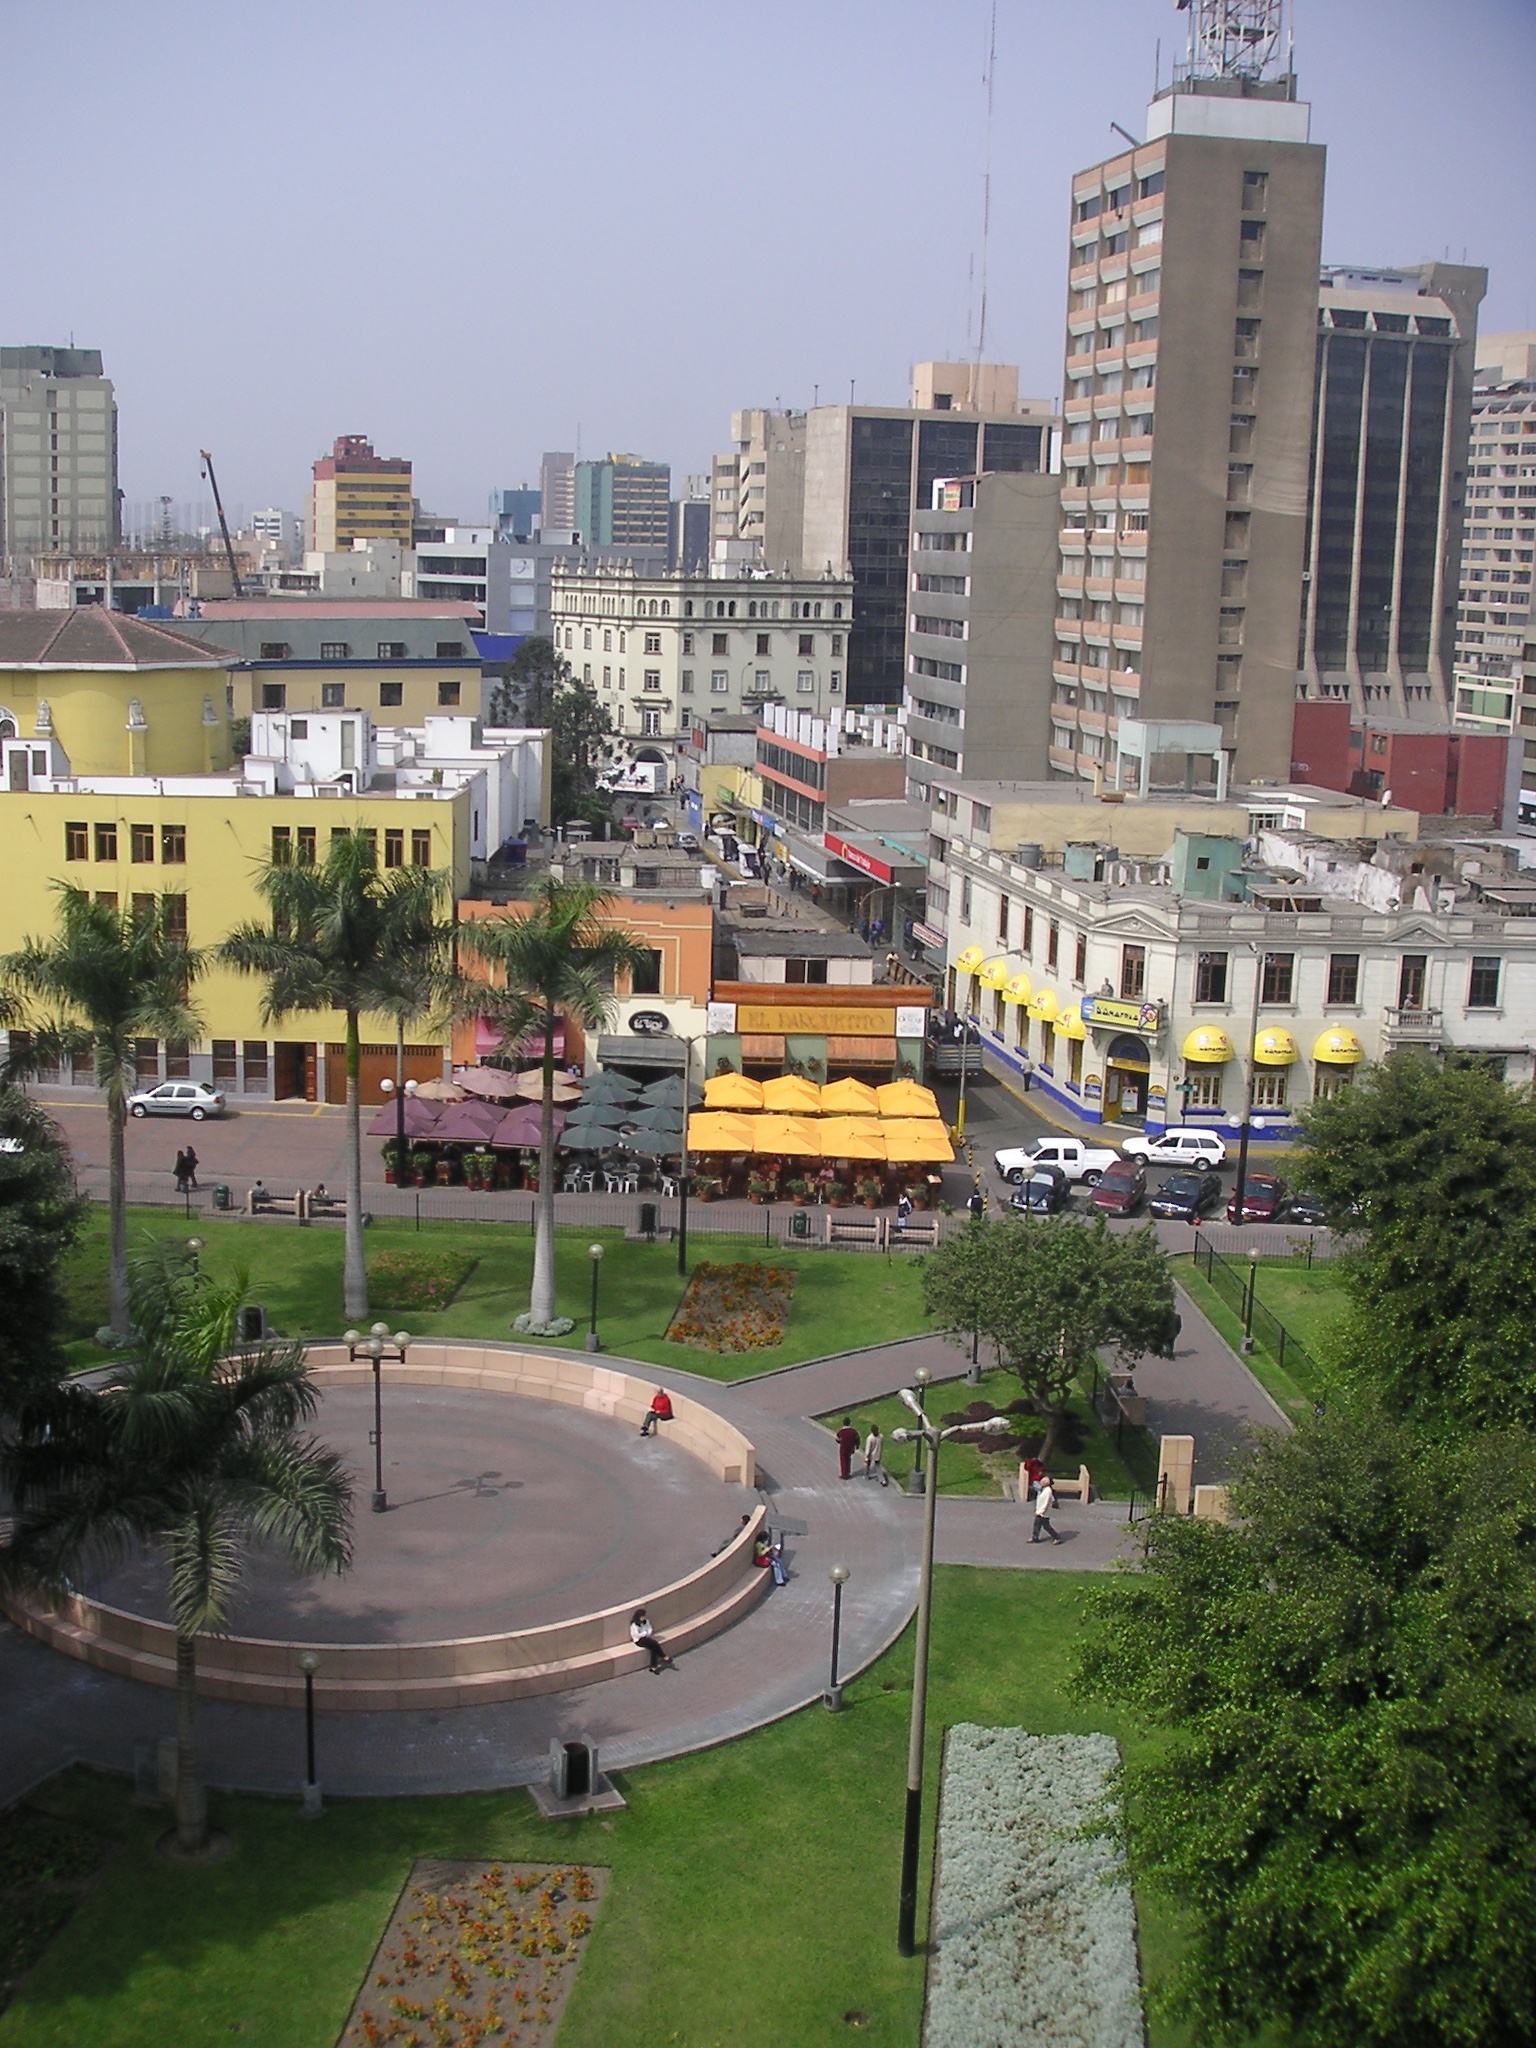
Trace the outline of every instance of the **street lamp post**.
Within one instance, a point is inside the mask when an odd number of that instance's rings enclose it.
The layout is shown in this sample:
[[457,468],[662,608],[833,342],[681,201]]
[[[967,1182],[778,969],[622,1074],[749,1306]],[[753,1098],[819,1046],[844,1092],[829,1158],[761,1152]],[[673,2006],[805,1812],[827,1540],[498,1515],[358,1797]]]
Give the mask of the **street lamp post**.
[[[927,1439],[920,1433],[910,1433],[916,1435],[916,1446],[913,1465],[908,1474],[908,1492],[915,1495],[924,1492],[924,1446]],[[917,1389],[918,1413],[926,1420],[924,1405],[928,1386],[931,1382],[932,1375],[930,1369],[920,1366],[913,1374],[914,1385]]]
[[598,1302],[598,1277],[600,1264],[604,1254],[604,1245],[594,1242],[589,1245],[589,1258],[591,1262],[591,1286],[589,1327],[585,1347],[588,1352],[597,1352],[600,1348],[597,1326]]
[[1258,947],[1253,945],[1255,960],[1254,986],[1245,1062],[1246,1074],[1245,1096],[1234,1197],[1234,1219],[1240,1226],[1243,1222],[1251,1123],[1256,1083],[1256,1057],[1257,1025],[1265,969],[1272,956]]
[[301,1654],[299,1661],[305,1682],[306,1746],[306,1776],[303,1790],[301,1811],[305,1818],[320,1817],[324,1811],[316,1771],[314,1676],[319,1663],[318,1655],[312,1650]]
[[693,1052],[694,1046],[700,1042],[696,1037],[684,1041],[687,1050],[683,1068],[683,1093],[682,1114],[684,1129],[683,1145],[680,1158],[678,1252],[677,1270],[680,1277],[687,1278],[687,1249],[688,1205],[690,1189],[689,1158],[687,1131]]
[[822,1701],[828,1711],[840,1711],[842,1704],[839,1676],[839,1656],[841,1611],[843,1588],[851,1573],[845,1564],[836,1563],[829,1568],[828,1576],[833,1586],[833,1617],[829,1684]]
[[407,1099],[415,1096],[419,1084],[413,1079],[405,1080],[402,1075],[398,1082],[387,1077],[381,1079],[380,1087],[386,1098],[393,1094],[396,1101],[397,1150],[395,1168],[395,1182],[398,1189],[404,1187],[405,1153],[405,1115]]
[[[898,1952],[906,1958],[915,1954],[915,1928],[926,1710],[926,1700],[937,1489],[937,1459],[940,1443],[950,1436],[976,1429],[979,1425],[965,1424],[938,1431],[927,1419],[918,1393],[903,1387],[899,1397],[917,1418],[918,1428],[899,1428],[891,1433],[897,1442],[915,1438],[928,1446],[928,1478],[917,1621],[898,1925]],[[1011,1425],[1005,1416],[993,1416],[979,1426],[986,1434],[1005,1434]]]
[[411,1336],[405,1331],[395,1332],[392,1339],[386,1323],[376,1322],[365,1339],[357,1330],[348,1330],[344,1336],[349,1352],[349,1359],[354,1362],[361,1356],[371,1361],[374,1386],[374,1428],[371,1434],[371,1441],[375,1450],[375,1483],[370,1502],[371,1511],[382,1514],[388,1508],[382,1473],[382,1423],[381,1368],[385,1359],[404,1364]]

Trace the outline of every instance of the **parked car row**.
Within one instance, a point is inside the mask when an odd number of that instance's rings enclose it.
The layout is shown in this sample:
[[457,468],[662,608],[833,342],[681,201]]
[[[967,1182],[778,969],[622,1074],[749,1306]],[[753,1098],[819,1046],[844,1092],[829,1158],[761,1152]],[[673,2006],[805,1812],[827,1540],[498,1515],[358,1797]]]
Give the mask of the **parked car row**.
[[[1022,1147],[1001,1149],[993,1155],[997,1173],[1016,1190],[1009,1206],[1019,1213],[1053,1213],[1069,1205],[1073,1183],[1087,1188],[1089,1208],[1110,1216],[1131,1217],[1145,1205],[1152,1216],[1195,1222],[1219,1209],[1224,1187],[1215,1169],[1227,1163],[1227,1143],[1214,1131],[1181,1127],[1152,1138],[1136,1137],[1126,1140],[1121,1153],[1067,1137],[1042,1137]],[[1227,1221],[1321,1225],[1327,1221],[1326,1210],[1317,1195],[1292,1191],[1277,1173],[1255,1168],[1246,1173],[1240,1214],[1235,1187],[1225,1206]],[[1149,1169],[1169,1166],[1176,1168],[1148,1197]]]

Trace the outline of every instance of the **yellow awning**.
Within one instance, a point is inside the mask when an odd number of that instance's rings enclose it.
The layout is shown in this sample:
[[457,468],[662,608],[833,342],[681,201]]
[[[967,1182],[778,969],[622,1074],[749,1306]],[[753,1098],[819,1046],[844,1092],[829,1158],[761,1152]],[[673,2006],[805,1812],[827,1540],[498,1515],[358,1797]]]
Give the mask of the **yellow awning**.
[[1257,1034],[1254,1043],[1253,1056],[1256,1064],[1274,1067],[1285,1066],[1296,1062],[1299,1056],[1298,1048],[1293,1036],[1286,1030],[1276,1027],[1266,1027]]
[[1032,996],[1032,986],[1028,975],[1022,972],[1010,978],[1003,991],[1005,1001],[1026,1005]]
[[762,1105],[765,1110],[794,1115],[815,1114],[821,1110],[821,1091],[817,1085],[801,1075],[785,1074],[762,1083]]
[[1029,1015],[1037,1020],[1049,1023],[1056,1019],[1058,1008],[1058,1000],[1054,990],[1049,988],[1042,988],[1029,1000],[1028,1009]]
[[941,1122],[915,1118],[887,1124],[885,1130],[885,1156],[890,1164],[928,1163],[952,1163],[954,1156],[953,1148]]
[[750,1153],[753,1148],[753,1133],[754,1119],[742,1115],[718,1112],[704,1112],[690,1115],[687,1126],[687,1144],[690,1152],[707,1153]]
[[1201,1026],[1190,1032],[1183,1041],[1182,1054],[1185,1061],[1197,1064],[1222,1064],[1234,1058],[1234,1048],[1226,1031],[1213,1026]]
[[1086,1040],[1086,1027],[1081,1016],[1079,1005],[1075,1002],[1062,1009],[1055,1020],[1055,1028],[1058,1035],[1068,1040]]
[[1363,1057],[1360,1041],[1353,1032],[1342,1028],[1334,1028],[1322,1033],[1313,1046],[1313,1060],[1327,1064],[1357,1064]]
[[938,1118],[940,1113],[936,1099],[929,1089],[907,1077],[879,1087],[875,1092],[880,1116],[890,1118]]
[[877,1117],[848,1115],[824,1118],[817,1126],[822,1158],[872,1161],[884,1161],[887,1155],[885,1130]]
[[955,969],[963,973],[974,973],[981,967],[983,959],[982,949],[978,946],[973,945],[964,949],[954,962]]
[[821,1110],[827,1114],[843,1116],[877,1114],[879,1105],[875,1089],[853,1077],[848,1077],[828,1084],[821,1089]]
[[995,990],[1005,989],[1009,977],[1006,960],[1000,956],[986,963],[979,971],[979,980],[984,987]]
[[712,1110],[756,1110],[761,1108],[763,1100],[762,1084],[756,1080],[736,1073],[728,1073],[706,1080],[704,1091],[705,1108]]
[[821,1142],[818,1124],[808,1118],[774,1114],[766,1114],[750,1120],[753,1153],[800,1157],[821,1157]]

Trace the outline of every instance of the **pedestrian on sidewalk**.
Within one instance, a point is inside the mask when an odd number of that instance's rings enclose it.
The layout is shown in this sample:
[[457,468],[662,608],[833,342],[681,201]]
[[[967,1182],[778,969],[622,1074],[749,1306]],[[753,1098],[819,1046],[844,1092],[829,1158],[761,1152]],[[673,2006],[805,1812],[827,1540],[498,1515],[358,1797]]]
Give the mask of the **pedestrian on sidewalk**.
[[834,1435],[839,1457],[840,1479],[845,1480],[851,1476],[851,1460],[860,1443],[858,1431],[853,1427],[850,1416],[845,1416],[841,1426]]
[[653,1396],[649,1409],[642,1422],[639,1433],[642,1438],[650,1436],[660,1423],[674,1419],[673,1409],[670,1397],[664,1389],[658,1388]]
[[1035,1511],[1031,1542],[1038,1543],[1044,1533],[1049,1536],[1053,1544],[1059,1546],[1062,1540],[1057,1534],[1049,1518],[1054,1508],[1056,1498],[1049,1475],[1043,1473],[1038,1483],[1035,1499]]
[[913,1212],[913,1204],[910,1192],[904,1187],[898,1197],[895,1213],[895,1223],[898,1231],[903,1230]]
[[646,1611],[643,1607],[635,1609],[630,1626],[631,1640],[636,1646],[645,1649],[650,1659],[649,1668],[651,1675],[656,1675],[662,1668],[673,1668],[673,1661],[655,1635]]
[[1025,1053],[1021,1056],[1020,1069],[1023,1093],[1027,1095],[1030,1091],[1034,1072],[1034,1062],[1029,1054]]
[[183,1194],[189,1192],[191,1180],[191,1171],[188,1164],[188,1153],[180,1149],[175,1156],[174,1175],[176,1193]]
[[185,1153],[188,1180],[192,1190],[196,1191],[198,1187],[197,1177],[197,1171],[199,1160],[194,1148],[189,1144]]
[[883,1435],[877,1422],[870,1426],[864,1445],[864,1469],[866,1480],[877,1476],[882,1487],[889,1486],[889,1478],[883,1466]]

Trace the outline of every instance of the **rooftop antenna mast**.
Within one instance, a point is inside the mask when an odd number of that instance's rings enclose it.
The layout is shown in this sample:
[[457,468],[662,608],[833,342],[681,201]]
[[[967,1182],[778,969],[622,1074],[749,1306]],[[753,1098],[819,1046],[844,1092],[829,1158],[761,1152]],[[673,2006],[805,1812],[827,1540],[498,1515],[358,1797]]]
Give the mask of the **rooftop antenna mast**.
[[235,599],[240,599],[243,595],[242,587],[214,468],[213,460],[209,450],[200,450],[205,475],[212,488],[224,549],[232,583],[232,592]]
[[1281,56],[1284,0],[1179,0],[1190,16],[1187,64],[1174,67],[1176,83],[1181,70],[1185,78],[1234,78],[1258,81],[1273,69]]
[[983,217],[980,288],[975,360],[976,367],[975,386],[971,395],[972,405],[979,405],[980,367],[984,359],[987,314],[991,184],[994,114],[997,0],[991,0],[988,49],[986,69],[985,161],[983,183]]

